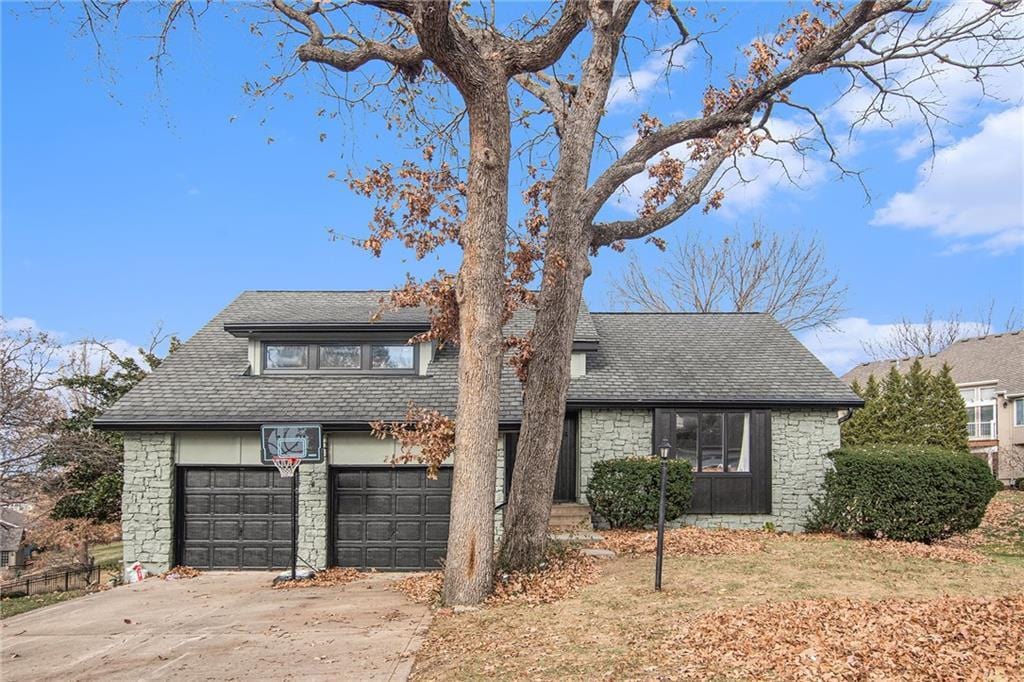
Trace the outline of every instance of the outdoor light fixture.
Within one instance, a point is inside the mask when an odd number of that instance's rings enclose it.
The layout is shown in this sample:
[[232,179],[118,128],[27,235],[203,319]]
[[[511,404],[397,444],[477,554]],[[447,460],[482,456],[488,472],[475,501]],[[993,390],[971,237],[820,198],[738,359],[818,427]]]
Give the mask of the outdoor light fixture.
[[656,591],[661,591],[661,586],[663,559],[666,506],[666,492],[667,464],[671,450],[671,443],[665,438],[659,446],[660,464],[660,485],[659,512],[656,557],[656,564],[655,587]]

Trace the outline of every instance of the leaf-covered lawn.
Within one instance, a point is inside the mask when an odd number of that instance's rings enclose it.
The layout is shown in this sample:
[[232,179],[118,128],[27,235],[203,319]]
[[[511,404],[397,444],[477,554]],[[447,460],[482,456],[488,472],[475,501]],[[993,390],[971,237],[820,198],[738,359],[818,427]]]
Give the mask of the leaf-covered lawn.
[[998,493],[987,508],[985,517],[980,527],[967,536],[968,543],[976,545],[979,550],[995,557],[1015,558],[1024,563],[1024,491],[1006,490]]
[[[487,676],[509,679],[819,679],[831,676],[840,679],[911,677],[1024,678],[1024,650],[1003,645],[1024,639],[1024,563],[991,553],[991,547],[1020,548],[1024,523],[1024,495],[1003,492],[993,502],[994,510],[969,546],[931,549],[888,547],[863,541],[820,537],[805,539],[745,536],[732,553],[667,556],[661,594],[653,592],[653,555],[623,555],[601,565],[599,578],[567,599],[548,604],[511,604],[458,614],[438,611],[413,672],[418,679],[474,679]],[[705,544],[682,535],[677,546],[700,548]],[[995,560],[967,562],[979,550]]]

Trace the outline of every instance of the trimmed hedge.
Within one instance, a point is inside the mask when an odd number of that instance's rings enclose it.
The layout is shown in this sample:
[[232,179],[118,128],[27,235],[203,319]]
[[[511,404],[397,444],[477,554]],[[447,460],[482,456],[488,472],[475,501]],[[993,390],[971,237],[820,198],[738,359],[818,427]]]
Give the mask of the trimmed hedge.
[[828,530],[901,540],[927,542],[977,528],[989,502],[997,490],[997,484],[987,465],[976,457],[931,446],[876,445],[841,448],[830,454],[834,467],[826,476],[823,497],[816,500],[808,525],[810,530]]
[[[593,473],[588,485],[587,497],[593,512],[607,520],[612,528],[629,527],[639,528],[657,523],[660,491],[660,460],[650,457],[633,457],[598,461],[593,464]],[[674,519],[682,515],[689,506],[693,483],[693,476],[688,462],[680,460],[669,460],[667,464],[666,503],[666,519]]]

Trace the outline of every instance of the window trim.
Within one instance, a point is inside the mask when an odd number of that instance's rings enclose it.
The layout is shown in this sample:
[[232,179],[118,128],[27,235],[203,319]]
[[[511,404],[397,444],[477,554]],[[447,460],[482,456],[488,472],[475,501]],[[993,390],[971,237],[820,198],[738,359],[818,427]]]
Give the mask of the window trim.
[[[997,384],[993,382],[976,382],[969,385],[958,386],[968,419],[968,441],[990,441],[998,439],[998,423],[999,419],[998,410],[999,395],[995,393]],[[986,435],[977,435],[977,428],[975,436],[970,433],[970,424],[991,424],[991,433]],[[992,420],[978,421],[972,418],[972,413],[975,418],[980,417],[980,411],[981,407],[992,407]],[[980,400],[981,390],[992,389],[994,393],[994,398],[987,400]],[[964,399],[963,391],[971,391],[974,397],[970,400]]]
[[[326,339],[315,341],[284,339],[260,339],[260,348],[261,374],[275,375],[415,375],[419,373],[420,356],[418,344],[409,344],[407,340],[386,339]],[[360,368],[336,368],[320,366],[320,346],[347,345],[360,347]],[[404,346],[412,349],[412,366],[408,368],[372,368],[371,350],[372,346]],[[273,368],[268,366],[268,354],[269,348],[278,345],[307,345],[307,365],[302,368]]]
[[1016,427],[1024,427],[1024,409],[1022,409],[1021,411],[1022,421],[1017,422],[1018,406],[1024,408],[1024,402],[1024,398],[1016,398],[1013,402],[1013,425]]

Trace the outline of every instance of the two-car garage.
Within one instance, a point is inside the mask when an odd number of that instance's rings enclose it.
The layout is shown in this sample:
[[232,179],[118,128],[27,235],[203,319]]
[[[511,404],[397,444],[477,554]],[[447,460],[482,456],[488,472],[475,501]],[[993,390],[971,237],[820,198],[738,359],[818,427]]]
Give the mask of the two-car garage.
[[[436,568],[444,557],[448,534],[451,480],[451,467],[442,467],[434,480],[427,478],[424,466],[365,466],[343,465],[328,468],[328,560],[330,565],[381,570],[415,571]],[[177,471],[176,562],[202,569],[240,570],[285,568],[289,565],[292,536],[291,479],[281,477],[272,466],[179,465]]]

